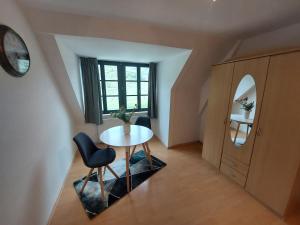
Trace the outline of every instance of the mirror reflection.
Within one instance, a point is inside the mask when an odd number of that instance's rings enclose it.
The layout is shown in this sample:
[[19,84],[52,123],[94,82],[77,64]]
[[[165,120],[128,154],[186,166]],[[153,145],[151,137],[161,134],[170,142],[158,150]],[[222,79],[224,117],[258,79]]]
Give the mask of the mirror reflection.
[[256,105],[256,88],[254,78],[250,75],[245,75],[240,82],[236,90],[233,100],[231,112],[230,117],[230,133],[232,142],[237,146],[240,146],[246,143],[248,137],[251,132],[255,115]]

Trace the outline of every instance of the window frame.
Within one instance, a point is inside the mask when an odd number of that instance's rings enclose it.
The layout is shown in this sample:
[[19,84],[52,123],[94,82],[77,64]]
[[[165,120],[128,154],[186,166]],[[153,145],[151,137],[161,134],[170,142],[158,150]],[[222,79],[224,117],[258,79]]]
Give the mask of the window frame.
[[[141,81],[141,68],[144,67],[150,68],[148,63],[125,62],[101,60],[97,60],[100,67],[99,75],[101,78],[99,82],[99,89],[102,88],[102,95],[103,103],[100,98],[100,103],[104,105],[102,109],[103,114],[110,114],[119,110],[107,110],[107,97],[119,97],[119,107],[124,106],[129,113],[133,109],[127,109],[127,96],[137,96],[137,107],[136,112],[145,112],[149,110],[146,108],[141,108],[141,96],[149,96],[149,75],[148,77],[148,81]],[[118,80],[106,80],[105,75],[104,66],[106,65],[117,66],[117,72]],[[107,96],[106,91],[106,81],[118,81],[118,95],[111,95]],[[126,66],[132,66],[137,68],[137,80],[135,81],[126,80]],[[126,90],[126,82],[137,82],[137,95],[127,95]],[[148,94],[141,94],[141,82],[148,82]],[[149,107],[149,97],[148,99],[148,107]]]

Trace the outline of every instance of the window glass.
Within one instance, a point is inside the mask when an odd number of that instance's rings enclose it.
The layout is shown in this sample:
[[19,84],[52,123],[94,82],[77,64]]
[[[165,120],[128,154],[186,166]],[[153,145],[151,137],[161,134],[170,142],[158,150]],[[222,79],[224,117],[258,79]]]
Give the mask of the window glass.
[[107,81],[105,82],[106,88],[106,95],[118,95],[118,82],[112,81]]
[[104,68],[105,76],[105,80],[118,80],[118,71],[117,66],[113,65],[105,65]]
[[[99,77],[100,83],[101,99],[102,109],[104,114],[108,114],[114,111],[119,110],[120,106],[125,106],[128,111],[130,111],[136,107],[136,111],[145,111],[148,107],[148,103],[149,67],[147,67],[147,64],[131,63],[99,61]],[[101,76],[101,70],[103,73]]]
[[149,67],[141,67],[140,70],[141,81],[148,81],[149,79]]
[[126,66],[126,72],[125,70],[126,76],[126,80],[130,80],[134,81],[137,80],[137,67],[130,66]]
[[99,63],[98,66],[99,79],[101,82],[101,67]]
[[135,107],[136,104],[137,106],[137,96],[127,96],[126,99],[127,103],[127,107],[125,108],[130,109],[134,109]]
[[148,95],[148,82],[141,82],[141,95]]
[[137,82],[126,82],[126,95],[137,95]]
[[144,109],[148,108],[148,96],[141,96],[141,108]]
[[118,110],[119,108],[119,97],[107,97],[107,110]]

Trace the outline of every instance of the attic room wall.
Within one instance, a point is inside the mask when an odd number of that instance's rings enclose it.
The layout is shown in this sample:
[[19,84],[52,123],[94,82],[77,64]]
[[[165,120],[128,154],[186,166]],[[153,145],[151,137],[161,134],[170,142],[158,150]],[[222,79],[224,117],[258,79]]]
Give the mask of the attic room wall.
[[154,133],[158,136],[165,146],[169,146],[169,131],[170,111],[171,93],[171,89],[176,80],[184,65],[191,53],[191,51],[186,52],[168,59],[158,63],[157,69],[158,99],[158,118],[152,121]]
[[24,9],[36,33],[58,34],[88,37],[110,38],[119,40],[152,44],[161,45],[180,48],[193,49],[193,53],[184,68],[176,82],[171,91],[171,106],[170,115],[171,121],[170,128],[169,141],[170,145],[198,140],[198,128],[195,123],[199,116],[198,110],[200,87],[207,77],[209,66],[218,61],[220,55],[224,55],[226,51],[223,44],[227,44],[228,39],[217,34],[205,33],[199,33],[183,31],[179,31],[163,27],[159,27],[144,23],[106,19],[61,13],[57,13],[29,8]]
[[205,123],[207,112],[207,108],[209,92],[210,84],[210,75],[207,80],[204,83],[201,88],[200,97],[200,102],[198,111],[200,116],[199,121],[200,124],[199,129],[199,138],[200,142],[203,142],[204,136],[205,127]]
[[[71,113],[74,122],[73,126],[75,132],[82,131],[88,134],[94,141],[98,141],[97,128],[94,124],[84,124],[84,115],[81,108],[78,100],[75,95],[75,88],[72,88],[72,81],[67,74],[66,68],[63,60],[60,53],[59,48],[55,39],[54,35],[50,34],[42,33],[37,33],[37,37],[41,45],[41,47],[45,55],[47,60],[53,71],[53,76],[56,84],[61,93],[62,96]],[[79,79],[75,80],[76,76],[78,79],[78,74],[73,75],[73,84],[79,84]],[[71,63],[76,62],[72,55],[73,60],[71,60],[67,63]],[[74,66],[76,67],[79,66],[75,63]],[[69,55],[71,54],[69,51]]]
[[1,224],[10,225],[46,225],[50,214],[73,158],[72,133],[72,122],[68,111],[52,78],[52,74],[45,60],[34,35],[31,29],[15,1],[9,0],[2,0],[0,10],[0,23],[10,26],[20,34],[25,41],[29,50],[31,59],[31,66],[27,76],[20,78],[12,77],[0,67],[0,141],[1,145],[0,174],[1,181],[0,190],[1,205],[0,210]]
[[80,73],[79,59],[78,57],[71,49],[64,45],[59,42],[57,42],[58,47],[60,51],[65,56],[63,59],[64,64],[68,74],[72,74],[69,77],[75,93],[77,101],[82,112],[84,111],[83,103],[82,88]]
[[[210,75],[211,65],[216,63],[223,59],[227,52],[235,41],[222,39],[212,39],[204,36],[198,39],[197,47],[195,47],[188,61],[185,65],[179,77],[172,88],[171,112],[175,112],[170,115],[171,119],[170,126],[170,146],[175,146],[179,144],[199,141],[201,127],[200,122],[204,115],[206,109],[199,111],[200,98],[208,95],[204,91],[209,89],[203,85],[207,84],[207,80]],[[188,121],[184,119],[188,117]]]

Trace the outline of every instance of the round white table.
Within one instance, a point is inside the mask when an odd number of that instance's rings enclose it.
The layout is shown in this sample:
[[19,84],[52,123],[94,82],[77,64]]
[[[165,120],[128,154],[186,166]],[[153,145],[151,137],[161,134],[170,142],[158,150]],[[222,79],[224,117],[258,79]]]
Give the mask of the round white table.
[[101,133],[100,138],[101,141],[106,144],[110,146],[121,147],[125,147],[126,170],[126,179],[127,189],[128,193],[131,189],[130,180],[130,170],[129,166],[130,154],[130,148],[131,146],[142,145],[146,156],[150,163],[152,169],[152,165],[151,152],[148,143],[148,142],[153,136],[153,132],[149,129],[146,127],[135,125],[130,125],[130,132],[129,134],[125,134],[123,126],[118,126],[110,128]]

